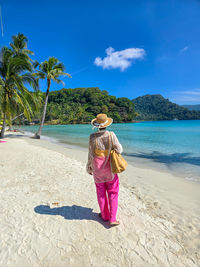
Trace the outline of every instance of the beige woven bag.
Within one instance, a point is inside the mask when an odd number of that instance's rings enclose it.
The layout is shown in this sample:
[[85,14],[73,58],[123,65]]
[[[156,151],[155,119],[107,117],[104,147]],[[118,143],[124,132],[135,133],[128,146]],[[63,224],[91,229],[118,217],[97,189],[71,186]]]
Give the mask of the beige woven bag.
[[112,138],[111,134],[109,133],[111,141],[111,143],[112,145],[110,154],[111,162],[112,173],[119,173],[123,172],[126,168],[128,164],[124,158],[113,149],[113,145]]

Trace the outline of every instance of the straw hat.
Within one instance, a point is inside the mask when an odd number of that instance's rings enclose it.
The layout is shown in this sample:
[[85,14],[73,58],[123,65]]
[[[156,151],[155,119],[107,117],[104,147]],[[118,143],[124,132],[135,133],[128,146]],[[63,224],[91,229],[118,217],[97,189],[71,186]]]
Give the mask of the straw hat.
[[107,115],[105,114],[98,114],[95,119],[92,120],[91,123],[94,127],[96,127],[100,129],[100,128],[104,128],[110,126],[112,124],[113,120],[112,118],[107,117]]

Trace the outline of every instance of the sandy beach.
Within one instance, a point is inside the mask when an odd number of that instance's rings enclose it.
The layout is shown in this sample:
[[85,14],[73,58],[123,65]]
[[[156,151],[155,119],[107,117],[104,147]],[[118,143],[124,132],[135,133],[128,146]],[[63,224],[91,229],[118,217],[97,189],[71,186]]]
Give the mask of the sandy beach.
[[129,165],[127,171],[120,175],[120,186],[118,218],[121,222],[120,226],[111,228],[107,223],[101,221],[98,216],[99,211],[93,178],[85,172],[85,166],[87,159],[86,151],[72,149],[43,140],[34,140],[17,133],[7,133],[6,143],[0,143],[0,176],[1,182],[0,221],[0,266],[15,267],[44,266],[56,267],[65,266],[103,266],[107,267],[116,266],[186,266],[191,267],[200,265],[199,251],[200,247],[199,234],[200,217],[199,210],[200,200],[199,193],[200,185],[186,181],[171,174],[149,169],[144,169]]

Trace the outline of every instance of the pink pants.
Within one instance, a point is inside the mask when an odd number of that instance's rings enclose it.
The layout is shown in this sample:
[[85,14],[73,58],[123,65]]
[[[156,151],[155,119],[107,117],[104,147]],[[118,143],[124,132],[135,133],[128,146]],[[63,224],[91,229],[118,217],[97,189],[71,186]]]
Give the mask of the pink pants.
[[97,197],[98,203],[101,211],[101,215],[102,219],[111,221],[112,222],[116,221],[116,216],[118,205],[118,201],[119,183],[119,179],[117,174],[115,174],[115,176],[113,180],[108,182],[99,183],[95,183],[96,187]]

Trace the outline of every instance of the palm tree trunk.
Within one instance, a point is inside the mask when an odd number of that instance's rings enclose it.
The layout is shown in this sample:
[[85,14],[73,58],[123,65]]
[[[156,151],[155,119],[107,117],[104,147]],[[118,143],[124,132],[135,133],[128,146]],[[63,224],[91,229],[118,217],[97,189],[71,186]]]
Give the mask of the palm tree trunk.
[[23,113],[20,114],[14,117],[11,121],[13,121],[19,117],[25,114]]
[[38,139],[40,139],[41,134],[43,126],[44,126],[44,124],[46,113],[47,106],[49,93],[51,82],[51,80],[47,80],[48,84],[48,87],[46,93],[45,102],[43,110],[42,118],[40,126],[38,132],[36,133],[35,134],[33,138]]
[[3,123],[0,135],[0,138],[4,138],[4,136],[6,125],[6,114],[4,113],[3,119]]

